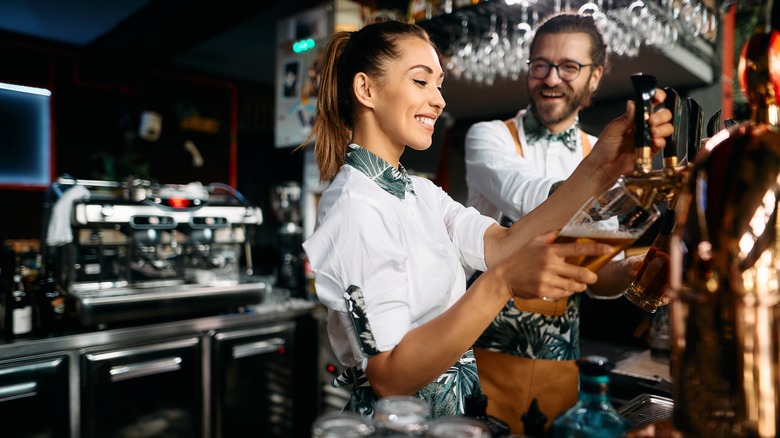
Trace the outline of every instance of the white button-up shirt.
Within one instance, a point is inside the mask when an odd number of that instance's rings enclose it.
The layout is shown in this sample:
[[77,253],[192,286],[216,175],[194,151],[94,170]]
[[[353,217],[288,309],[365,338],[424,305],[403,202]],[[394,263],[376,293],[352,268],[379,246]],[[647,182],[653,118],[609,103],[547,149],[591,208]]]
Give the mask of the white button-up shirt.
[[[522,146],[523,157],[517,153],[514,140],[503,121],[499,120],[476,123],[468,130],[465,141],[466,180],[468,187],[468,196],[467,205],[473,206],[482,213],[499,220],[503,214],[514,222],[535,208],[548,198],[551,187],[557,182],[567,179],[582,160],[583,154],[581,137],[576,135],[576,148],[572,151],[561,141],[552,141],[542,138],[529,143],[524,132],[523,120],[528,110],[520,110],[513,121],[516,125],[519,142]],[[595,144],[597,138],[589,135],[591,145]]]
[[[466,283],[464,267],[485,270],[483,234],[495,221],[453,200],[441,189],[428,180],[412,176],[413,192],[400,197],[380,187],[381,181],[372,180],[363,172],[347,164],[342,167],[319,201],[315,230],[303,245],[314,272],[317,297],[329,310],[328,332],[333,349],[342,365],[366,368],[368,355],[363,346],[366,335],[372,336],[377,351],[386,351],[395,347],[407,332],[441,314],[465,293]],[[356,314],[350,314],[345,294],[352,285],[361,289],[363,301],[359,303],[370,327],[370,333],[360,332],[353,320]]]

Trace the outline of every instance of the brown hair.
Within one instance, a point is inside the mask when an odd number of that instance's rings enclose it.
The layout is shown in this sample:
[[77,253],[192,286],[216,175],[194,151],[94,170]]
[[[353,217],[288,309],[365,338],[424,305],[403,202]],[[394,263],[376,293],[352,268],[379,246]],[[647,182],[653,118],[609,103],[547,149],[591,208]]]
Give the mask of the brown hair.
[[390,20],[370,24],[355,32],[341,32],[334,34],[324,49],[323,60],[320,73],[317,105],[315,121],[311,133],[301,147],[308,143],[312,137],[316,137],[314,148],[315,157],[319,168],[321,181],[326,181],[334,177],[343,164],[347,146],[350,140],[354,122],[355,106],[352,84],[355,75],[361,72],[374,76],[382,76],[388,63],[400,57],[400,42],[403,38],[414,37],[420,38],[433,45],[426,31],[422,28],[413,24]]
[[607,52],[607,46],[604,41],[603,36],[591,15],[581,15],[573,13],[559,13],[549,17],[537,27],[534,37],[530,47],[529,53],[533,53],[537,39],[540,35],[547,34],[572,33],[584,33],[589,36],[591,43],[591,50],[590,55],[593,63],[602,66],[606,74],[609,70],[609,66]]

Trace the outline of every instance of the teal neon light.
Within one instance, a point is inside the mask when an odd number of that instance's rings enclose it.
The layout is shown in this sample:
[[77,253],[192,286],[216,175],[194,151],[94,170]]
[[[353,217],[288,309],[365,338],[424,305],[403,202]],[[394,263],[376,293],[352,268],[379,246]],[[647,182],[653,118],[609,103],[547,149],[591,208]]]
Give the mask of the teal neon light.
[[293,51],[296,53],[301,53],[313,49],[315,46],[315,40],[308,38],[310,39],[306,39],[293,43]]

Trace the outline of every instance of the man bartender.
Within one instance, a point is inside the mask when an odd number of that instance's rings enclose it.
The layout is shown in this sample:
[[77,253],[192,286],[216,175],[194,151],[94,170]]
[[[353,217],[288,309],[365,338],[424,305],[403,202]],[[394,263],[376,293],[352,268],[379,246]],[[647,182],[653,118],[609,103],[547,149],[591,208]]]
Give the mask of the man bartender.
[[[466,177],[469,205],[507,225],[515,221],[539,205],[569,176],[598,139],[587,134],[579,128],[579,111],[589,105],[604,73],[608,70],[607,47],[592,17],[564,13],[550,17],[538,27],[530,47],[527,84],[530,105],[510,119],[476,123],[468,130],[465,141]],[[579,357],[579,293],[558,302],[517,299],[510,301],[474,345],[480,380],[488,400],[488,413],[508,423],[513,433],[523,434],[522,414],[528,410],[533,399],[538,399],[539,408],[548,416],[547,428],[552,420],[575,403],[578,395],[578,371],[574,361]],[[629,285],[641,263],[641,256],[623,259],[621,255],[599,271],[599,282],[588,290],[594,296],[617,297]]]

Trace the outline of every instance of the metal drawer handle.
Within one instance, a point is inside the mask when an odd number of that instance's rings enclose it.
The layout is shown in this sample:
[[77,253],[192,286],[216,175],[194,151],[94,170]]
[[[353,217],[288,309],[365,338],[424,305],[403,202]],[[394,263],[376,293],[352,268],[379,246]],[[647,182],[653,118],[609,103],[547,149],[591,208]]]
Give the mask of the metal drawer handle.
[[144,362],[134,364],[114,366],[110,369],[111,381],[114,382],[152,375],[159,374],[166,372],[177,371],[181,369],[182,357],[173,357],[164,359]]
[[0,403],[26,397],[37,396],[37,383],[33,381],[0,387]]
[[275,351],[286,345],[286,340],[282,338],[277,337],[266,340],[237,346],[233,350],[233,358],[236,359],[252,356],[263,354]]

